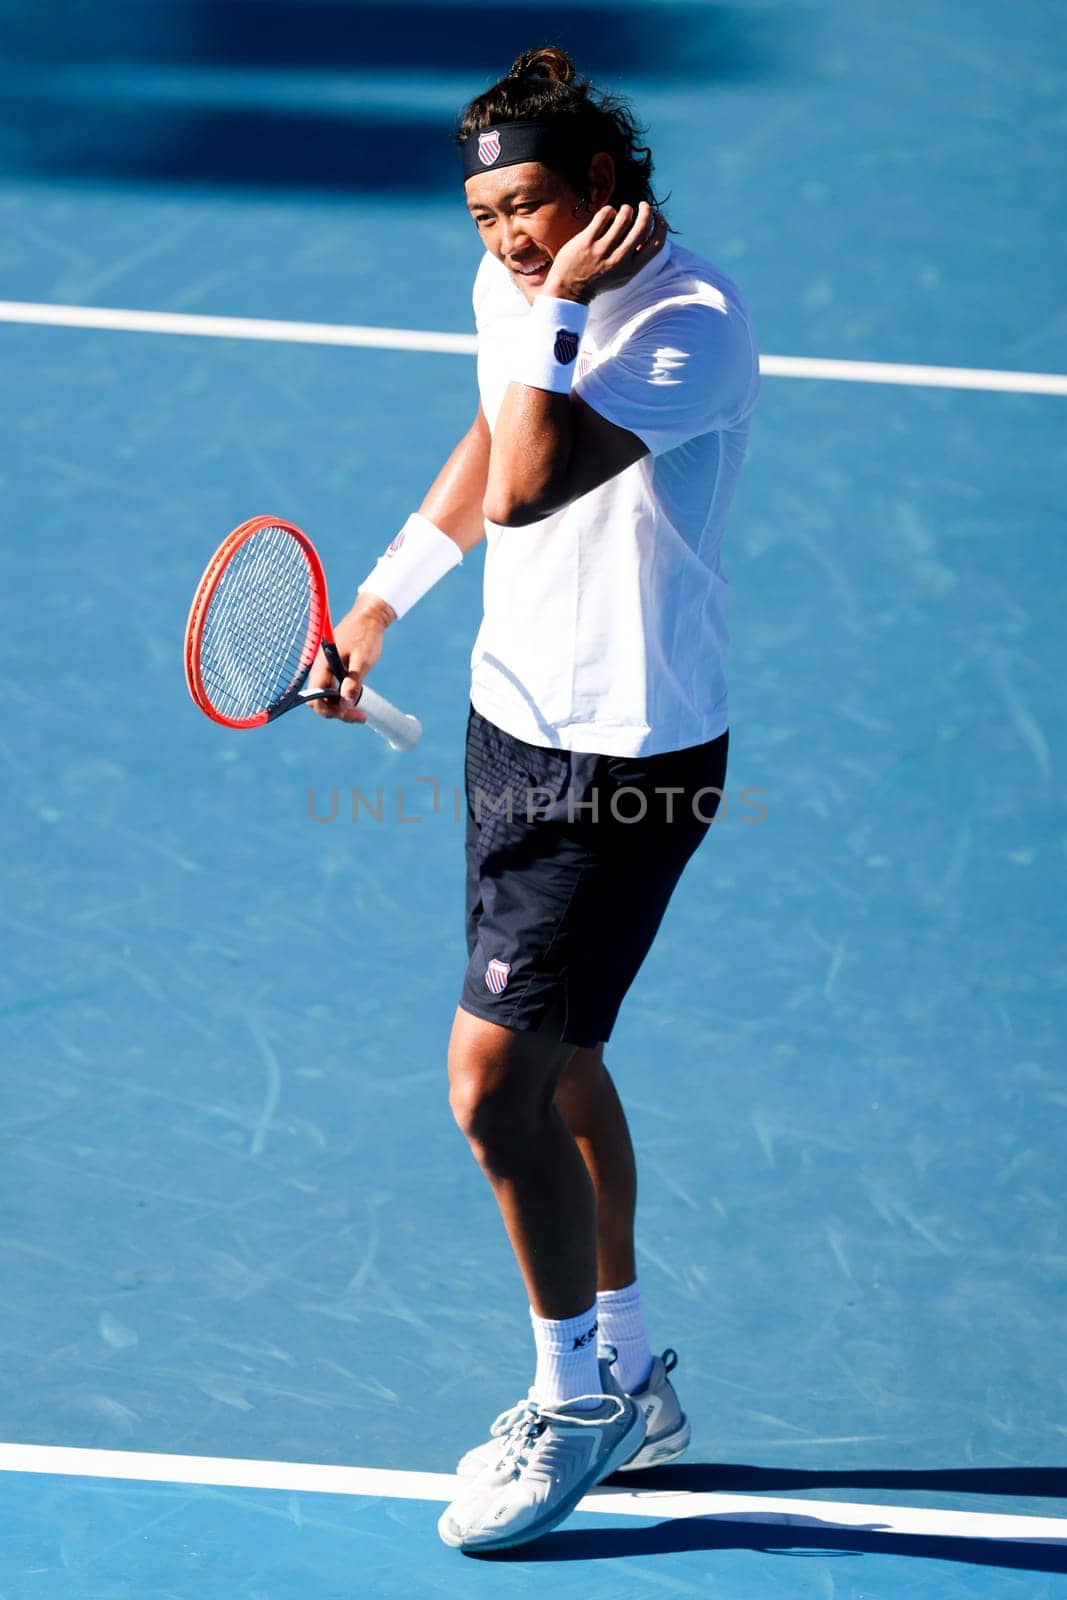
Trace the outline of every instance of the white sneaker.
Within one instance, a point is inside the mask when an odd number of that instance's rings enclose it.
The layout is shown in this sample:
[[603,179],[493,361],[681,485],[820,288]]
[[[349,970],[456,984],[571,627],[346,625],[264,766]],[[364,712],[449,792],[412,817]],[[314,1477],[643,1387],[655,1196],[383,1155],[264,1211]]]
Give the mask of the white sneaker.
[[[639,1392],[630,1396],[640,1407],[646,1418],[646,1436],[631,1458],[615,1469],[621,1472],[643,1470],[675,1460],[684,1452],[690,1442],[691,1428],[668,1376],[677,1365],[677,1353],[669,1348],[659,1357],[654,1358],[651,1373]],[[529,1398],[499,1416],[492,1425],[490,1439],[466,1452],[457,1465],[456,1474],[466,1481],[497,1465],[505,1449],[509,1433],[533,1396],[531,1389]],[[599,1364],[603,1393],[610,1395],[623,1393],[612,1371],[614,1352],[611,1346],[603,1346]]]
[[501,1443],[495,1460],[475,1476],[466,1478],[455,1501],[441,1515],[437,1528],[444,1543],[466,1550],[501,1549],[535,1540],[561,1523],[590,1489],[633,1455],[645,1433],[645,1420],[641,1409],[613,1385],[617,1392],[578,1398],[601,1400],[596,1409],[578,1410],[574,1401],[550,1409],[529,1398],[498,1418],[493,1433]]
[[642,1388],[629,1396],[642,1411],[646,1421],[646,1436],[634,1456],[616,1469],[620,1473],[652,1468],[675,1460],[687,1449],[691,1436],[691,1427],[669,1378],[678,1361],[677,1354],[673,1349],[667,1349],[660,1358],[655,1356],[650,1374]]

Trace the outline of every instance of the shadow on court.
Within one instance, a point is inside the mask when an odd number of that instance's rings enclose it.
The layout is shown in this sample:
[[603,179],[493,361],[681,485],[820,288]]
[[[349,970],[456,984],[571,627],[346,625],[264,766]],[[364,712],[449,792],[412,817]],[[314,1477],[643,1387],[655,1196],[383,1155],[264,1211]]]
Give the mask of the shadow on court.
[[181,0],[149,6],[129,3],[88,7],[66,3],[36,10],[5,0],[0,9],[3,53],[47,63],[126,63],[240,67],[431,70],[495,73],[524,48],[536,43],[556,42],[577,53],[588,72],[668,73],[742,80],[762,76],[777,68],[783,20],[741,5],[626,2],[531,5],[475,0],[470,3],[351,3],[347,0]]
[[[885,1532],[875,1505],[870,1508],[872,1521],[862,1528],[840,1528],[821,1521],[814,1501],[811,1515],[791,1517],[788,1525],[769,1523],[744,1514],[677,1519],[645,1527],[566,1529],[514,1552],[487,1553],[476,1559],[557,1562],[648,1556],[698,1550],[746,1550],[800,1556],[816,1552],[840,1555],[896,1555],[985,1567],[1038,1572],[1061,1572],[1067,1568],[1067,1536],[1056,1544],[956,1537],[902,1535]],[[613,1481],[630,1489],[654,1489],[664,1492],[759,1492],[821,1488],[867,1488],[912,1493],[933,1491],[990,1495],[1061,1498],[1067,1495],[1067,1470],[1052,1468],[812,1471],[766,1469],[742,1465],[698,1463],[627,1474]]]
[[[1067,1539],[1054,1545],[936,1536],[910,1536],[880,1532],[877,1519],[865,1527],[844,1529],[823,1524],[817,1516],[792,1518],[787,1527],[732,1514],[729,1520],[704,1517],[683,1518],[645,1527],[566,1529],[515,1551],[488,1552],[470,1558],[485,1562],[519,1561],[548,1563],[658,1556],[702,1550],[744,1550],[802,1558],[815,1554],[841,1556],[892,1556],[944,1561],[976,1567],[1038,1572],[1063,1572],[1067,1566]],[[877,1507],[872,1507],[872,1518],[877,1518]]]
[[631,1489],[653,1489],[666,1492],[742,1492],[799,1491],[818,1488],[869,1488],[901,1492],[931,1492],[1036,1498],[1067,1498],[1067,1468],[973,1468],[916,1470],[871,1468],[855,1470],[812,1470],[763,1468],[739,1464],[692,1464],[660,1467],[653,1472],[631,1472],[612,1481]]
[[787,38],[798,31],[798,17],[724,4],[509,5],[348,3],[339,0],[183,0],[173,4],[31,7],[0,0],[0,169],[25,175],[96,181],[189,183],[339,191],[427,191],[455,184],[455,163],[450,137],[457,106],[532,44],[550,40],[568,47],[591,76],[665,76],[673,82],[749,80],[784,71]]
[[[253,107],[145,108],[134,101],[113,104],[98,116],[91,107],[49,94],[18,98],[8,93],[0,120],[0,170],[38,177],[60,177],[95,183],[187,183],[207,186],[294,189],[324,192],[413,192],[458,187],[458,166],[449,126],[440,118],[383,119],[354,112],[302,112],[284,108],[264,109]],[[20,123],[20,138],[13,140],[7,120],[14,110]]]

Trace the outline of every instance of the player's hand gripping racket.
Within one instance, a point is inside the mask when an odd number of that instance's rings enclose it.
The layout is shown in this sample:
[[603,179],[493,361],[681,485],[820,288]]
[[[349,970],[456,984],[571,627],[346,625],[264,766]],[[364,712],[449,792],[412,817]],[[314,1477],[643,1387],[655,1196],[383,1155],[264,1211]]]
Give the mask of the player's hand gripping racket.
[[[188,619],[185,640],[185,675],[194,702],[212,719],[231,728],[259,727],[298,705],[314,700],[339,697],[339,690],[305,690],[304,685],[320,646],[339,685],[347,673],[333,639],[324,572],[312,542],[294,524],[261,515],[239,526],[218,548],[198,585]],[[364,684],[357,702],[369,725],[397,749],[411,749],[421,737],[422,726]]]

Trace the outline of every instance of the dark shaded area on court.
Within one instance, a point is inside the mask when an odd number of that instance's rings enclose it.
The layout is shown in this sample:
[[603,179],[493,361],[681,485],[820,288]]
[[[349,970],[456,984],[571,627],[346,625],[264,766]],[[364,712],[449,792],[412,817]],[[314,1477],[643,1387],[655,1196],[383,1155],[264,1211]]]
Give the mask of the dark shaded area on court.
[[505,1564],[510,1561],[553,1563],[656,1556],[698,1550],[736,1551],[745,1550],[804,1558],[813,1555],[913,1557],[925,1561],[942,1561],[981,1568],[1056,1573],[1067,1571],[1067,1539],[1059,1544],[1033,1544],[1000,1540],[879,1533],[879,1507],[872,1505],[870,1528],[839,1528],[822,1523],[818,1517],[794,1518],[788,1527],[744,1518],[741,1514],[725,1519],[696,1517],[673,1520],[646,1527],[564,1529],[516,1550],[470,1556],[480,1562]]
[[613,1480],[631,1489],[652,1489],[665,1492],[756,1492],[867,1488],[900,1492],[934,1491],[944,1493],[1060,1498],[1067,1500],[1067,1467],[1039,1467],[912,1469],[808,1470],[769,1468],[738,1464],[682,1463],[646,1472],[632,1472]]
[[[100,109],[66,104],[49,96],[6,101],[6,116],[0,119],[0,168],[30,174],[112,182],[178,182],[333,191],[420,191],[450,186],[459,191],[459,169],[448,124],[441,119],[388,120],[363,114],[232,107],[148,108],[129,102]],[[5,122],[14,108],[21,128],[15,137]]]
[[451,146],[452,117],[467,87],[448,100],[413,92],[404,74],[430,69],[460,80],[474,93],[531,44],[550,40],[565,45],[592,76],[662,74],[678,79],[743,80],[773,72],[783,47],[781,17],[728,5],[527,6],[346,4],[341,0],[203,0],[163,5],[63,6],[32,11],[4,0],[0,13],[0,170],[36,176],[135,182],[176,182],[345,191],[426,191],[455,184],[457,168]]
[[530,5],[353,3],[334,0],[187,0],[172,4],[89,6],[68,2],[33,11],[7,2],[0,9],[0,46],[8,58],[45,61],[51,66],[74,62],[242,67],[361,69],[448,69],[497,73],[521,50],[542,42],[556,42],[577,53],[586,71],[666,72],[733,78],[759,77],[773,68],[783,20],[778,14],[727,4]]

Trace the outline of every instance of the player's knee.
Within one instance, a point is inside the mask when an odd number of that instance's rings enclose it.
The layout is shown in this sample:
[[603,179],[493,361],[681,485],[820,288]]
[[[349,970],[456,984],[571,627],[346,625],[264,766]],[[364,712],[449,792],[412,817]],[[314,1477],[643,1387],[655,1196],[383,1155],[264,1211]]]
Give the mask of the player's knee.
[[540,1097],[531,1096],[529,1085],[516,1063],[501,1055],[480,1056],[454,1053],[450,1058],[450,1106],[455,1121],[468,1140],[479,1162],[489,1172],[502,1173],[512,1169],[529,1147],[537,1120],[545,1113]]
[[510,1074],[468,1059],[450,1063],[450,1081],[449,1104],[456,1123],[471,1143],[489,1147],[502,1143],[521,1116],[521,1097],[515,1094]]
[[560,1077],[557,1093],[562,1089],[571,1088],[580,1089],[599,1086],[603,1081],[605,1070],[603,1056],[604,1044],[599,1044],[591,1047],[580,1047],[575,1049]]
[[603,1044],[596,1046],[576,1049],[560,1077],[555,1094],[555,1104],[569,1122],[572,1116],[583,1116],[601,1101],[608,1080],[603,1058]]
[[556,1036],[510,1030],[458,1011],[449,1047],[450,1105],[455,1119],[486,1171],[501,1173],[521,1165],[537,1142],[537,1135],[552,1112],[553,1094],[558,1077],[572,1050],[561,1044]]

